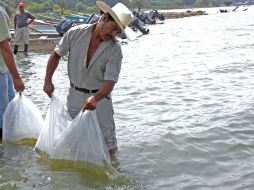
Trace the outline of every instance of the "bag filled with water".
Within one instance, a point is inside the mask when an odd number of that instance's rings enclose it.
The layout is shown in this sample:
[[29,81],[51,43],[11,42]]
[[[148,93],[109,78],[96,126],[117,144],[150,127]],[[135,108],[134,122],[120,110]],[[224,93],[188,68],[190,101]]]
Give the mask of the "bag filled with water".
[[57,137],[71,124],[72,120],[70,116],[66,111],[63,104],[61,102],[55,95],[52,95],[50,106],[47,112],[44,124],[44,126],[40,133],[39,137],[35,146],[35,151],[39,153],[42,156],[48,156],[52,154],[53,148],[55,142]]
[[40,154],[42,158],[49,160],[53,165],[60,167],[73,167],[81,169],[85,169],[93,172],[99,174],[105,174],[114,171],[111,166],[111,163],[109,153],[100,129],[96,114],[96,111],[89,111],[81,112],[72,120],[62,104],[59,99],[53,96],[51,100],[51,104],[46,116],[44,129],[42,130],[39,138],[35,146],[35,151]]
[[3,142],[5,143],[22,144],[30,144],[34,145],[35,144],[37,139],[44,124],[42,116],[38,108],[34,105],[32,101],[28,99],[25,95],[21,94],[23,95],[16,95],[8,105],[4,113],[3,118]]

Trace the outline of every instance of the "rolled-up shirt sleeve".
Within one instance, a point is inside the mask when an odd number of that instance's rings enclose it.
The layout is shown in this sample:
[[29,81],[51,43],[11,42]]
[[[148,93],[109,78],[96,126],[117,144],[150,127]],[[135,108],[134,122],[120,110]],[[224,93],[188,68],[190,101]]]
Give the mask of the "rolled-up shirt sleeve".
[[1,11],[0,13],[0,42],[7,40],[10,40],[11,38],[10,31],[9,33],[8,21],[4,14]]
[[27,12],[28,16],[29,19],[33,19],[34,17],[31,13]]
[[71,45],[71,30],[69,30],[60,40],[58,44],[56,46],[54,50],[60,57],[67,55],[70,49]]
[[118,80],[121,68],[122,60],[123,57],[120,45],[118,44],[116,44],[112,49],[112,53],[108,60],[106,64],[106,68],[104,76],[104,80],[111,80],[117,82]]

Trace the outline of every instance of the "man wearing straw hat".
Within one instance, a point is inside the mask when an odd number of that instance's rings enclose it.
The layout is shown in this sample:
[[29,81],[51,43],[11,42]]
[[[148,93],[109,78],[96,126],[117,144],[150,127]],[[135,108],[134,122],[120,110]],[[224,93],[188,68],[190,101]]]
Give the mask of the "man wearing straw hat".
[[78,114],[80,110],[92,110],[96,109],[97,116],[104,139],[111,155],[117,152],[117,143],[115,131],[115,124],[113,116],[114,113],[113,108],[111,94],[115,84],[118,80],[121,67],[122,57],[122,53],[120,45],[116,42],[115,37],[117,34],[126,31],[128,25],[133,17],[131,12],[123,3],[117,3],[114,7],[110,8],[105,2],[97,1],[96,4],[104,13],[101,18],[97,23],[90,25],[81,25],[71,28],[60,41],[51,55],[48,61],[45,79],[44,90],[50,98],[54,90],[54,86],[52,82],[52,77],[57,67],[61,57],[68,54],[68,74],[70,81],[69,93],[67,99],[67,105],[68,111],[73,118]]
[[2,137],[2,130],[3,114],[8,104],[15,95],[15,93],[13,88],[13,84],[14,82],[15,89],[20,92],[24,90],[24,84],[22,80],[19,75],[18,71],[16,67],[14,59],[9,43],[11,36],[9,29],[9,18],[6,12],[3,7],[0,6],[0,60],[0,140]]
[[15,31],[14,42],[14,54],[16,55],[18,51],[18,47],[20,43],[24,44],[24,54],[27,55],[28,50],[29,38],[29,34],[28,25],[32,23],[34,21],[35,17],[30,13],[24,9],[25,5],[25,3],[23,2],[19,2],[18,4],[19,10],[15,16],[14,19],[14,27]]

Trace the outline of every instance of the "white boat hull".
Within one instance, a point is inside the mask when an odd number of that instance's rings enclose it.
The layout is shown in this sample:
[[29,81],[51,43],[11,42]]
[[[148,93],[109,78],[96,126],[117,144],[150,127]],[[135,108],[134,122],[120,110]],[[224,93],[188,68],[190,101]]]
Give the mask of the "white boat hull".
[[[59,42],[60,38],[42,38],[43,37],[36,39],[29,39],[29,51],[42,52],[49,52],[53,50],[58,42]],[[20,44],[19,47],[19,51],[23,51],[24,49],[24,48],[23,44]],[[14,43],[13,45],[13,40],[11,40],[11,46],[13,50]]]

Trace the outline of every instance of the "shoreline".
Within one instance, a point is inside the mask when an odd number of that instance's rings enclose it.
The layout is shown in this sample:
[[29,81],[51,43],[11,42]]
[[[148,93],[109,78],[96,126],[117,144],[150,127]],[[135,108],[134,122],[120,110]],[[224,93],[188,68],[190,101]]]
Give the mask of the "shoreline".
[[205,13],[207,12],[200,10],[196,11],[192,11],[188,10],[184,12],[166,12],[160,11],[160,13],[162,13],[165,17],[167,19],[174,19],[187,17],[196,16],[204,15],[208,15],[208,13]]

